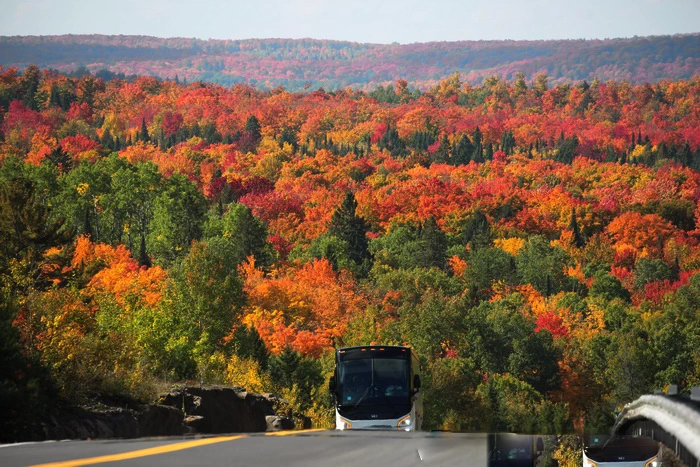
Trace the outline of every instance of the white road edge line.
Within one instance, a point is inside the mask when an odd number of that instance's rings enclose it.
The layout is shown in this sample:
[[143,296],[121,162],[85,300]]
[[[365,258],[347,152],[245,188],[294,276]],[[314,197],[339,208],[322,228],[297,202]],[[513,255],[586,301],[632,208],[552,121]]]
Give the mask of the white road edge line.
[[0,449],[2,448],[6,448],[20,446],[30,445],[34,444],[38,444],[55,443],[60,442],[57,440],[47,440],[45,441],[23,442],[19,443],[5,444],[0,444]]

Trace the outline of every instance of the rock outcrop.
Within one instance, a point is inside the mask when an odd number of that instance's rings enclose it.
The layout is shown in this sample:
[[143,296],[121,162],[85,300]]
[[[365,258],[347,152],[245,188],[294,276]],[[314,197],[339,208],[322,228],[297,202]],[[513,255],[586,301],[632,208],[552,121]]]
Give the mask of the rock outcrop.
[[[238,387],[211,387],[207,388],[185,387],[173,391],[160,399],[160,404],[182,409],[186,415],[185,424],[200,433],[260,432],[268,429],[267,416],[276,416],[275,407],[278,400],[275,396],[253,394],[246,392],[244,388]],[[286,427],[291,426],[287,422]]]
[[[49,420],[42,422],[40,432],[44,435],[32,438],[39,439],[84,439],[107,438],[130,438],[156,436],[176,436],[188,433],[204,433],[211,434],[222,433],[274,431],[294,429],[296,424],[289,416],[275,412],[283,400],[271,394],[251,394],[241,387],[179,387],[160,397],[158,404],[127,407],[71,408],[61,410]],[[298,429],[310,427],[310,419],[301,415],[294,415],[300,421]]]

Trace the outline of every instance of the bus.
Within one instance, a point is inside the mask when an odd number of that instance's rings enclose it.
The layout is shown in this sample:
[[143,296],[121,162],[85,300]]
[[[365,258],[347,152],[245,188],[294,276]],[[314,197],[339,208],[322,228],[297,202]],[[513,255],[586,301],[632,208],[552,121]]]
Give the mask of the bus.
[[659,467],[663,466],[661,445],[651,438],[639,436],[591,436],[584,439],[583,448],[583,467],[613,467],[617,466],[632,467]]
[[421,430],[423,418],[420,371],[420,362],[415,352],[410,347],[396,346],[373,345],[337,349],[335,355],[336,369],[330,380],[329,387],[334,399],[336,422],[336,429],[341,430],[355,429],[413,431]]

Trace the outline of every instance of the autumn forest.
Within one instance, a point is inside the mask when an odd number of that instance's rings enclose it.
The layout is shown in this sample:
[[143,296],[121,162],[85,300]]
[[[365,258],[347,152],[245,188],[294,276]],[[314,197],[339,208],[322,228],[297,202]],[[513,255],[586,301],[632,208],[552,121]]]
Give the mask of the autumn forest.
[[77,77],[31,66],[22,71],[0,67],[0,346],[0,396],[6,433],[31,431],[28,419],[47,416],[55,401],[73,404],[124,399],[150,400],[161,387],[180,381],[229,384],[283,395],[293,410],[308,414],[319,427],[333,424],[328,384],[335,347],[379,343],[411,345],[423,359],[426,428],[552,433],[607,430],[616,409],[639,395],[677,383],[683,390],[700,382],[700,77],[649,84],[594,80],[555,85],[546,75],[485,78],[475,86],[456,73],[424,90],[404,80],[364,91],[349,88],[298,92],[141,77],[105,80],[88,72]]

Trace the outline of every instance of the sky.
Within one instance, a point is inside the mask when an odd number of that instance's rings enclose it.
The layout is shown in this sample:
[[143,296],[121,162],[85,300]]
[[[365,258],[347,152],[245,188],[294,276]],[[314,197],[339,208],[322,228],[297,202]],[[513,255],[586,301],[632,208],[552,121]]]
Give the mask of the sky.
[[194,37],[203,39],[298,38],[332,39],[374,43],[406,43],[436,41],[520,39],[573,39],[610,38],[700,32],[700,0],[368,0],[20,0],[0,0],[0,35],[106,34],[147,35],[162,37]]

